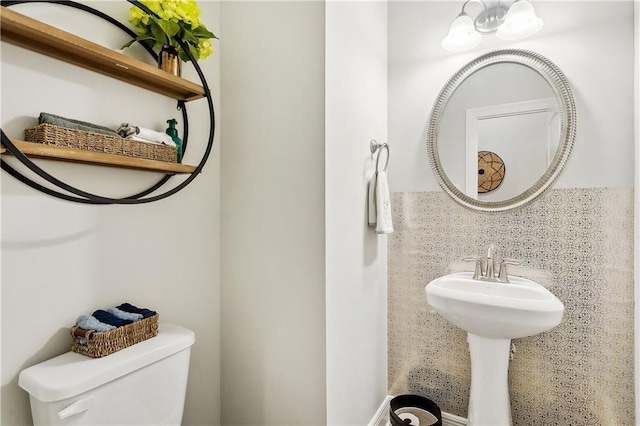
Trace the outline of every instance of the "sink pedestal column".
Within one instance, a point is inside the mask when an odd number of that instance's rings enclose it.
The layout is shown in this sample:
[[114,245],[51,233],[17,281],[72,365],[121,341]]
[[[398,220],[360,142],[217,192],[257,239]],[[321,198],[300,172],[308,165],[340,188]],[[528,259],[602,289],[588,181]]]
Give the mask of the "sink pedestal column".
[[480,425],[493,426],[499,425],[503,426],[512,425],[508,384],[508,371],[511,339],[498,339],[483,337],[469,332],[467,338],[471,359],[471,388],[468,412],[468,426]]

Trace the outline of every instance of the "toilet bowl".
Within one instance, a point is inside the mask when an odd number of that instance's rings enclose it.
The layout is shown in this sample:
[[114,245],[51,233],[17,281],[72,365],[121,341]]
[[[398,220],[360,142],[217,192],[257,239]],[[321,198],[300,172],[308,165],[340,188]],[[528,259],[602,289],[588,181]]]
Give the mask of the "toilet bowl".
[[185,398],[191,347],[196,340],[193,331],[176,325],[162,323],[159,327],[159,335],[102,358],[92,358],[73,352],[69,352],[23,370],[19,377],[19,385],[29,393],[34,425],[180,425],[182,418]]

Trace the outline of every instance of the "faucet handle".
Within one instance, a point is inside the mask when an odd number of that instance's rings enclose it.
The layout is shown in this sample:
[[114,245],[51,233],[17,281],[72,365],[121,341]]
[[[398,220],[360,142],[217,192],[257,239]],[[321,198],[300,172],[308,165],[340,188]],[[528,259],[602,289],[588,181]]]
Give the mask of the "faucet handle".
[[522,263],[522,260],[505,258],[501,261],[500,266],[498,278],[498,281],[505,283],[509,282],[508,278],[507,269],[507,265],[518,265]]
[[463,261],[470,262],[472,261],[475,262],[475,268],[474,272],[473,279],[479,279],[483,276],[482,272],[483,264],[483,259],[478,257],[468,257],[463,259]]

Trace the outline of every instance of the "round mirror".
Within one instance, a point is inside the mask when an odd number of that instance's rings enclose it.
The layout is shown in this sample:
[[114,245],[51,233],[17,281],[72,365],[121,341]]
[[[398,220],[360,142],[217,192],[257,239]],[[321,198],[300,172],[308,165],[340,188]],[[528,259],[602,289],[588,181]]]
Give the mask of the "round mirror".
[[503,211],[519,207],[530,202],[543,193],[559,175],[569,156],[574,142],[576,130],[576,113],[573,95],[565,76],[552,62],[538,54],[522,50],[500,50],[483,55],[464,66],[446,84],[436,99],[430,118],[427,142],[429,160],[440,186],[455,200],[466,207],[481,211]]

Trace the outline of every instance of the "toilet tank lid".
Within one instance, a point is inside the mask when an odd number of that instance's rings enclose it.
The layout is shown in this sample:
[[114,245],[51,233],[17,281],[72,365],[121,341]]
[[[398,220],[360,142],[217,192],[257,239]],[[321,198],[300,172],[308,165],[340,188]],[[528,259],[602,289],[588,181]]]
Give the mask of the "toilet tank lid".
[[30,367],[21,372],[19,378],[19,385],[37,399],[44,402],[58,401],[75,396],[90,390],[151,364],[188,348],[196,341],[193,331],[173,324],[160,323],[158,335],[102,358],[92,358],[73,352],[68,352],[59,356]]

